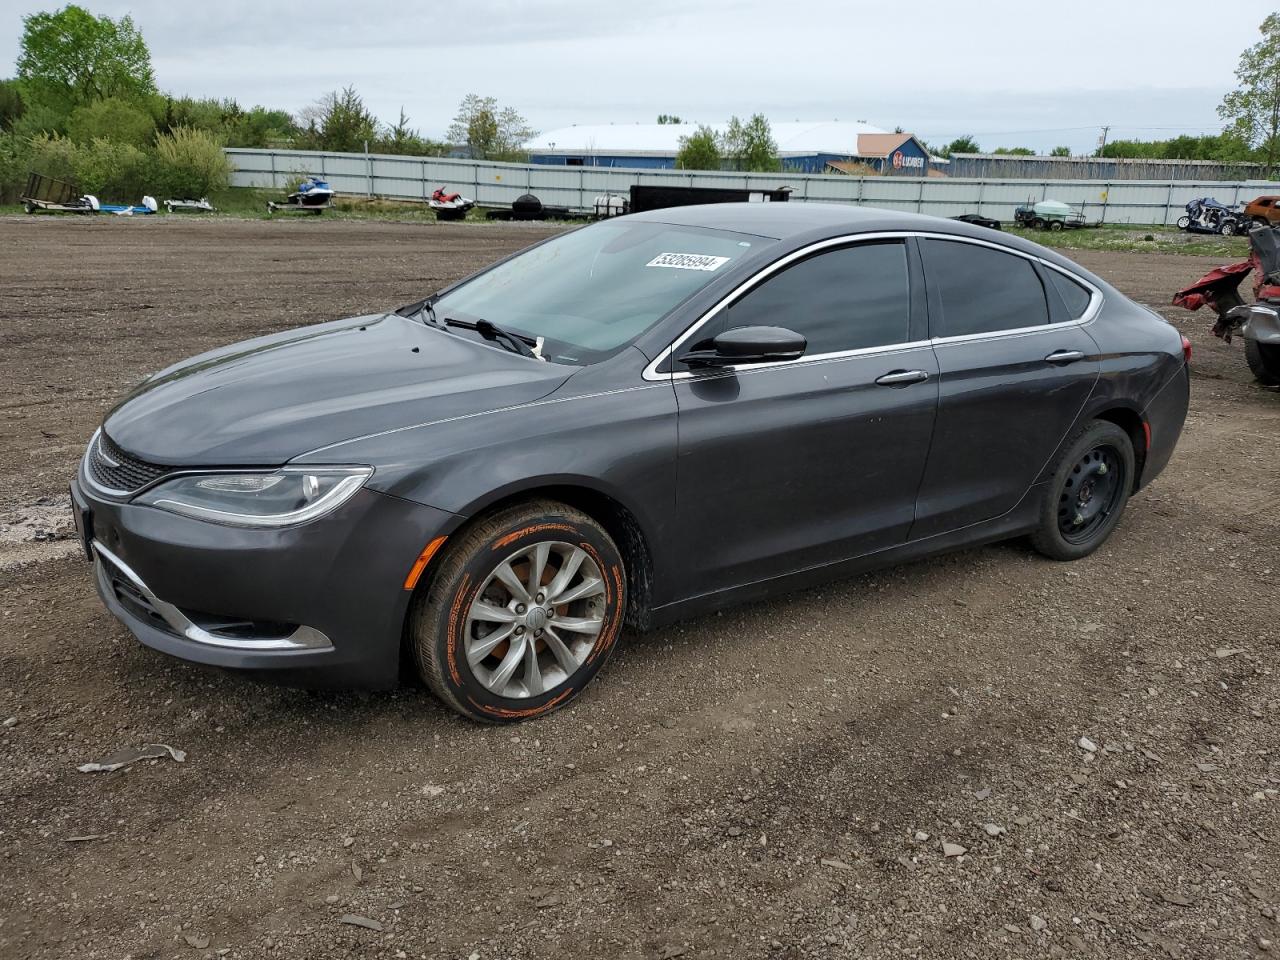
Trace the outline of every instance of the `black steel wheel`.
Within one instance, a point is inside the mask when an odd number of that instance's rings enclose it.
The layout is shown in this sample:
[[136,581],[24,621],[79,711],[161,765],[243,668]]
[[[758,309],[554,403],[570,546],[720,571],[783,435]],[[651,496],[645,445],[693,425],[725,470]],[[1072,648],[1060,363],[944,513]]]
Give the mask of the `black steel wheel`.
[[1245,358],[1250,370],[1258,382],[1266,386],[1280,386],[1280,347],[1261,344],[1246,336],[1244,342]]
[[1135,460],[1133,445],[1126,431],[1108,421],[1091,421],[1069,443],[1060,457],[1042,507],[1039,526],[1032,536],[1032,543],[1039,552],[1057,560],[1073,560],[1086,556],[1101,545],[1119,522],[1134,484]]

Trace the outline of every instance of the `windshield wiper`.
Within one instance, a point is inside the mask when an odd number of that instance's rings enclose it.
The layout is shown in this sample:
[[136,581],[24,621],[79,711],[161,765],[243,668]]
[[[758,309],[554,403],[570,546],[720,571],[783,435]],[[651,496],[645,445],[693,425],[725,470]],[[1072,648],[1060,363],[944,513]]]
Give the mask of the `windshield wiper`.
[[438,321],[434,307],[434,301],[438,298],[434,295],[418,302],[397,309],[395,313],[406,318],[417,319],[425,325],[429,324],[443,329],[444,324]]
[[450,317],[445,317],[444,324],[475,330],[486,340],[500,344],[510,351],[520,355],[536,359],[542,359],[535,349],[538,345],[538,341],[506,330],[491,321],[482,318],[473,322],[460,320]]

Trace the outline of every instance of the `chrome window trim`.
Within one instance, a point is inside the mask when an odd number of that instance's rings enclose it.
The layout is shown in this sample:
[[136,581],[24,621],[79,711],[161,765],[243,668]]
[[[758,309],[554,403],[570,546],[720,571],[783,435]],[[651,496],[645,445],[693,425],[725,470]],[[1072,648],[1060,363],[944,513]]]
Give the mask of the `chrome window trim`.
[[[1101,290],[1083,277],[1042,257],[987,240],[938,232],[915,230],[897,230],[842,235],[817,241],[790,253],[748,277],[706,311],[663,350],[643,369],[642,376],[645,381],[663,382],[793,366],[910,350],[926,344],[934,346],[1028,335],[1075,326],[1083,326],[1093,321],[1100,311],[1104,298]],[[832,352],[785,361],[717,367],[706,372],[680,371],[658,373],[658,367],[671,358],[679,347],[733,301],[795,261],[822,250],[864,242],[887,240],[904,240],[909,238],[937,239],[982,246],[1038,263],[1049,269],[1056,270],[1087,289],[1091,293],[1090,304],[1080,316],[1066,321],[1005,330],[953,336]]]

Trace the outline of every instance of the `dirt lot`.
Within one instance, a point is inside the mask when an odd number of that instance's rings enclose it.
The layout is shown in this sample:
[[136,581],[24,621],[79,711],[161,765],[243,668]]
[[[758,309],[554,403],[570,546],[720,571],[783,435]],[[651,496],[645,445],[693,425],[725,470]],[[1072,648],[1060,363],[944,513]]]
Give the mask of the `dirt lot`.
[[[369,696],[299,692],[174,661],[140,647],[101,607],[63,521],[65,485],[86,440],[108,405],[147,371],[218,343],[402,302],[542,235],[535,229],[337,223],[9,218],[0,231],[0,689],[0,958],[394,957],[477,958],[1263,956],[1280,937],[1280,599],[1280,396],[1251,383],[1239,349],[1210,338],[1206,316],[1167,312],[1196,344],[1194,398],[1186,433],[1170,470],[1134,500],[1116,537],[1089,560],[1061,566],[1012,543],[888,571],[629,639],[576,706],[519,729],[483,728],[452,717],[419,688]],[[1214,262],[1186,256],[1082,252],[1079,259],[1139,300],[1155,305]],[[78,773],[77,765],[152,741],[185,750],[185,762],[150,760],[116,773]]]

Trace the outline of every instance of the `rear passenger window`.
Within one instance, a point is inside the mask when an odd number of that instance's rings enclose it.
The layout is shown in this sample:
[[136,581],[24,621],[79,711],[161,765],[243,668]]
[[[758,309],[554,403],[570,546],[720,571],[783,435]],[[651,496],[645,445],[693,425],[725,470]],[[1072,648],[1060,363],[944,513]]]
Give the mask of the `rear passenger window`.
[[1085,313],[1091,301],[1092,294],[1080,284],[1058,271],[1047,267],[1044,272],[1067,308],[1068,319],[1077,319]]
[[1031,262],[1027,259],[984,246],[954,241],[927,239],[922,241],[925,258],[926,277],[932,293],[931,303],[941,306],[941,319],[931,316],[932,335],[947,337],[988,333],[1047,324],[1049,319],[1044,288]]
[[902,242],[866,242],[812,256],[769,278],[728,309],[725,329],[758,325],[786,327],[807,337],[806,356],[902,343],[908,341],[910,305],[906,248]]

